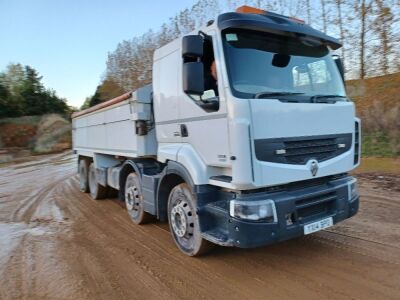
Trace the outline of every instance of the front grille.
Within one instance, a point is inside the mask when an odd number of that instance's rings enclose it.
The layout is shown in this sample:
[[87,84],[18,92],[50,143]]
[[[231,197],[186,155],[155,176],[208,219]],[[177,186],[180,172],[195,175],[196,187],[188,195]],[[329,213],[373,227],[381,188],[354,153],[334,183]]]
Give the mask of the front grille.
[[240,192],[243,194],[251,194],[268,192],[269,193],[273,192],[288,191],[295,191],[301,189],[307,188],[324,185],[331,181],[339,179],[347,176],[347,173],[341,173],[339,174],[305,180],[293,182],[286,184],[279,185],[268,187],[250,190],[244,190]]
[[328,211],[328,204],[326,203],[322,203],[308,207],[303,208],[298,210],[298,217],[304,219],[304,218],[313,217],[317,215],[324,214],[326,214]]
[[317,216],[327,215],[327,214],[331,213],[334,207],[337,196],[337,192],[331,192],[320,195],[306,198],[302,199],[296,201],[297,217],[301,219],[313,218]]
[[351,148],[352,138],[352,133],[347,134],[329,135],[290,138],[268,139],[263,139],[255,140],[255,152],[258,160],[272,162],[290,164],[306,164],[310,159],[314,159],[320,162],[333,158],[347,151]]
[[334,157],[337,150],[338,150],[338,146],[335,138],[327,138],[325,139],[306,140],[294,141],[290,141],[284,142],[284,146],[286,151],[286,159],[289,163],[298,164],[302,164],[308,161],[311,157],[319,161],[323,161],[328,159]]
[[313,197],[302,199],[296,201],[296,206],[301,207],[311,205],[317,202],[325,202],[333,200],[337,199],[336,198],[336,192],[332,192],[322,195],[320,195]]

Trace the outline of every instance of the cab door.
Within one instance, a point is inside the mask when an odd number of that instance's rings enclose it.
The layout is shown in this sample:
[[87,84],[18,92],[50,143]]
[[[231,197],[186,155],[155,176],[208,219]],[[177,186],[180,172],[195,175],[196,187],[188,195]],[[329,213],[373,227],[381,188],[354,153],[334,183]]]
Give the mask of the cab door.
[[[226,100],[221,83],[218,87],[218,79],[216,82],[216,90],[209,86],[201,97],[183,92],[182,75],[180,75],[178,92],[179,96],[179,126],[182,144],[189,144],[201,158],[207,166],[213,166],[226,167],[230,165],[230,157],[228,127]],[[218,52],[218,48],[215,37],[215,32],[209,32],[207,38],[204,42],[204,53],[201,59],[204,65],[204,76],[210,76],[210,66],[213,60],[215,61],[217,76],[221,77],[221,61]],[[183,64],[183,58],[180,64],[180,74],[182,74]]]
[[[163,154],[166,150],[166,153],[171,152],[171,156],[165,158],[175,160],[174,152],[177,151],[172,148],[178,148],[181,142],[180,128],[177,122],[179,118],[179,100],[178,89],[180,77],[180,70],[176,66],[180,59],[180,54],[179,47],[176,47],[175,51],[164,50],[164,52],[158,50],[155,55],[156,60],[155,60],[153,68],[153,95],[154,111],[156,123],[156,128],[157,140],[159,144],[159,150],[164,149],[158,155],[162,157],[166,155]],[[166,148],[171,148],[170,151]]]

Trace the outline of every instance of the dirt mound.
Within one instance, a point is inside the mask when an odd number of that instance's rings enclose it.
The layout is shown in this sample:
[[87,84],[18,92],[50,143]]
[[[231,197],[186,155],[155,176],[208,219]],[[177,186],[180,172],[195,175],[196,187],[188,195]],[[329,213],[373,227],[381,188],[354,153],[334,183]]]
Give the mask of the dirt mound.
[[22,124],[18,125],[14,124],[4,124],[1,129],[3,131],[7,133],[2,138],[2,142],[3,146],[8,147],[23,147],[30,144],[35,136],[36,135],[37,127],[33,125],[27,124]]
[[0,148],[24,147],[28,148],[32,146],[37,132],[37,126],[40,120],[40,117],[23,117],[19,118],[9,118],[0,120]]
[[36,139],[33,150],[37,153],[45,153],[62,151],[71,148],[71,124],[66,120],[60,116],[55,114],[51,114],[43,117],[38,126],[38,129]]
[[40,116],[29,116],[17,118],[8,118],[0,120],[0,162],[5,162],[21,156],[21,153],[28,153],[28,155],[32,153],[37,154],[49,153],[62,151],[71,148],[72,141],[71,138],[71,123],[59,115],[55,114]]
[[392,107],[400,104],[400,73],[392,74],[360,80],[350,80],[346,82],[347,91],[350,98],[355,101],[358,112],[362,115],[365,110],[377,103],[382,106],[387,107]]

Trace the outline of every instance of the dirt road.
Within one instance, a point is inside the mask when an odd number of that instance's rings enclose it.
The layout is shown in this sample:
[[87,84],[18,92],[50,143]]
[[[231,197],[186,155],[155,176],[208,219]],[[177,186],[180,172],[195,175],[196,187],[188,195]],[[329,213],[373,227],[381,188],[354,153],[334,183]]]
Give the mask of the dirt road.
[[181,254],[172,241],[166,224],[156,223],[138,227],[132,223],[122,205],[116,200],[95,201],[79,191],[74,157],[69,154],[59,154],[39,158],[32,161],[0,168],[0,299],[12,299],[16,298],[39,299],[161,299],[224,299],[228,298],[255,299],[400,299],[400,193],[399,189],[400,181],[391,181],[386,178],[361,178],[362,208],[357,216],[329,230],[268,247],[249,250],[217,247],[210,255],[200,258],[188,258]]

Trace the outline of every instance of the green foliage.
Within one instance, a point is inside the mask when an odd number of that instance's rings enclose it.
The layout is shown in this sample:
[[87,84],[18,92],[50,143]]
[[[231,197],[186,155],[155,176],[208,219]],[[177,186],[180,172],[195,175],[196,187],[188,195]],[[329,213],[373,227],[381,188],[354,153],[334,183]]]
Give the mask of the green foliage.
[[58,98],[54,90],[46,89],[41,82],[42,78],[35,69],[29,66],[24,67],[20,64],[10,64],[4,73],[0,73],[0,118],[11,117],[17,117],[25,115],[41,115],[51,113],[68,114],[70,110],[65,99]]
[[372,134],[368,134],[363,136],[362,151],[363,155],[369,156],[390,157],[395,156],[400,154],[395,151],[391,145],[391,140],[388,136],[383,133],[376,133]]
[[88,97],[86,98],[84,103],[81,107],[81,109],[85,109],[91,107],[100,103],[121,95],[126,92],[121,86],[117,84],[114,80],[106,78],[99,86],[97,86],[95,93],[92,97]]
[[80,110],[82,110],[86,109],[90,107],[90,103],[91,97],[86,97],[84,102],[82,106],[81,105]]
[[[380,101],[374,101],[373,104],[361,111],[362,125],[362,134],[364,137],[364,152],[366,155],[387,156],[396,156],[400,155],[400,105],[397,101],[389,102],[385,99],[387,96],[394,99],[398,96],[399,90],[399,85],[393,90],[387,89],[385,93],[382,90],[381,95],[376,94],[376,98]],[[367,100],[370,95],[367,95],[362,99]]]
[[100,92],[100,86],[97,86],[95,93],[90,99],[89,103],[89,107],[95,106],[96,105],[102,102]]
[[12,118],[1,118],[0,121],[0,125],[5,124],[22,124],[37,125],[40,121],[41,120],[41,116],[22,116],[24,117]]

